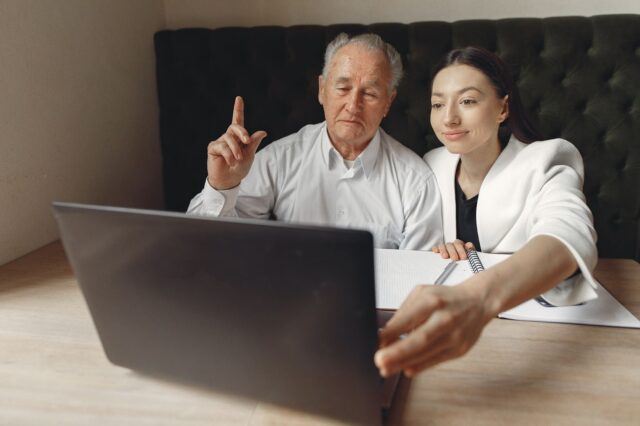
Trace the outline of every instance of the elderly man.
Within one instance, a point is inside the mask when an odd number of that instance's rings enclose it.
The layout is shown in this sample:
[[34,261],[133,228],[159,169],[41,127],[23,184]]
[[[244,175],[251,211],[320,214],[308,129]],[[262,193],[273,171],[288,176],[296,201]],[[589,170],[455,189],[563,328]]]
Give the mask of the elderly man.
[[396,50],[375,34],[365,34],[351,38],[342,33],[326,48],[324,69],[319,79],[318,99],[324,110],[325,122],[303,127],[299,132],[274,142],[256,154],[257,147],[267,134],[262,130],[251,134],[245,129],[243,100],[239,96],[235,101],[232,122],[224,135],[209,144],[207,166],[208,176],[203,189],[190,203],[188,212],[204,215],[278,219],[292,222],[366,229],[373,233],[376,246],[381,248],[430,249],[442,241],[440,196],[432,172],[417,155],[385,133],[379,126],[396,95],[396,89],[402,75],[402,62]]

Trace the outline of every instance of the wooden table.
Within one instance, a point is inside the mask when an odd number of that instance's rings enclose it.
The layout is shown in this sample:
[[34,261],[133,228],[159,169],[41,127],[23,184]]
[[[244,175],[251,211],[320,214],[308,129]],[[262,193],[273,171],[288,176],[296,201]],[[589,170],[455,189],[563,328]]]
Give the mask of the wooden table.
[[[59,243],[54,243],[0,268],[0,424],[114,424],[160,425],[165,424],[327,424],[327,420],[280,408],[151,378],[110,364],[105,357],[81,294]],[[578,424],[640,424],[640,330],[512,321],[495,319],[486,329],[477,345],[464,357],[429,370],[413,380],[402,380],[390,418],[390,424]],[[640,316],[640,264],[631,260],[603,260],[596,269],[596,278],[636,316]]]

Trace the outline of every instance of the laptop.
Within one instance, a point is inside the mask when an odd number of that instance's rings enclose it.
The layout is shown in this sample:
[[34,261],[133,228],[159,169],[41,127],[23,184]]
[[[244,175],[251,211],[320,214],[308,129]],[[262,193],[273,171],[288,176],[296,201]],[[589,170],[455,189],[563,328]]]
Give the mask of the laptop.
[[379,424],[390,404],[398,379],[383,383],[373,362],[377,341],[378,323],[375,306],[373,240],[371,234],[365,231],[285,224],[279,222],[206,218],[179,213],[62,203],[54,203],[53,208],[65,250],[75,273],[107,357],[113,364],[152,375],[188,383],[354,423]]

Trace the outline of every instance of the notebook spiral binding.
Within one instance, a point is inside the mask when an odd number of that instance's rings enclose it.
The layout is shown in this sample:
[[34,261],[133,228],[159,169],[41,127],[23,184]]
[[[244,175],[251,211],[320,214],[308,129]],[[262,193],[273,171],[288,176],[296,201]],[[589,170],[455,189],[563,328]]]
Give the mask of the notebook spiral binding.
[[484,271],[484,267],[478,255],[476,250],[466,250],[467,255],[469,263],[474,274],[479,272]]

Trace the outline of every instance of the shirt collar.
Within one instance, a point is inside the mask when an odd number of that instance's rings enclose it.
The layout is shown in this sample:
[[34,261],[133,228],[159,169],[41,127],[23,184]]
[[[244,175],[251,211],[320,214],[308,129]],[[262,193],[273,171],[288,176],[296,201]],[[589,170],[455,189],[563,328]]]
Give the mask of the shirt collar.
[[[378,129],[370,142],[365,149],[356,159],[353,168],[362,167],[365,177],[368,179],[371,174],[376,163],[381,144],[380,129]],[[340,154],[331,143],[328,133],[326,122],[324,128],[321,133],[321,146],[322,156],[326,165],[330,169],[337,166],[338,162],[342,162],[342,157]]]

